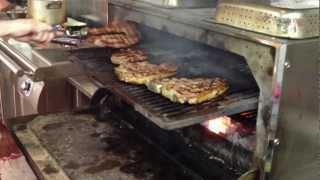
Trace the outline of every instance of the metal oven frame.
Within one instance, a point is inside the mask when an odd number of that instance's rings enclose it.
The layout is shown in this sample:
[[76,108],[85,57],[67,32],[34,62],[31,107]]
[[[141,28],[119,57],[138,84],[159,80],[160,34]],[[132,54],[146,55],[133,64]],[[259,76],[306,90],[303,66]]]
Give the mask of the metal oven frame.
[[[319,134],[320,122],[318,118],[319,114],[319,62],[319,40],[315,38],[299,40],[282,39],[234,28],[210,22],[211,11],[200,12],[206,14],[207,18],[197,14],[192,10],[164,9],[139,2],[129,3],[123,0],[111,0],[109,6],[109,13],[110,19],[125,19],[186,38],[237,54],[245,58],[256,80],[260,90],[258,109],[257,128],[257,145],[255,153],[256,167],[264,171],[260,179],[286,180],[305,179],[314,180],[319,179],[318,153],[320,149]],[[69,77],[69,82],[76,87],[76,105],[81,105],[80,93],[91,97],[100,85],[94,82],[90,78],[83,76]],[[2,88],[8,88],[9,95],[16,92],[15,88],[19,88],[19,83],[15,84],[9,81],[20,82],[21,78],[16,79],[12,77],[12,73],[2,67],[4,78],[1,84]],[[4,95],[2,89],[1,98],[9,98],[11,103],[17,105],[16,100]],[[36,105],[31,112],[37,112],[41,105],[34,101]],[[39,82],[40,92],[44,85]],[[61,97],[68,97],[63,92]],[[23,108],[25,105],[20,104]]]
[[117,0],[113,0],[109,6],[110,15],[110,19],[123,19],[132,21],[196,41],[243,56],[250,67],[260,89],[257,124],[257,145],[255,154],[256,158],[257,167],[267,173],[261,175],[261,179],[267,179],[267,178],[284,180],[288,179],[292,180],[297,179],[318,179],[320,175],[316,172],[319,170],[317,156],[320,149],[320,144],[318,140],[320,123],[318,119],[319,113],[318,85],[319,69],[318,59],[319,55],[319,42],[318,38],[314,38],[302,40],[294,40],[277,38],[234,28],[219,24],[210,23],[208,19],[200,19],[193,15],[191,10],[189,14],[185,13],[181,16],[181,10],[174,11],[159,9],[152,6],[143,6],[138,3],[130,4]]

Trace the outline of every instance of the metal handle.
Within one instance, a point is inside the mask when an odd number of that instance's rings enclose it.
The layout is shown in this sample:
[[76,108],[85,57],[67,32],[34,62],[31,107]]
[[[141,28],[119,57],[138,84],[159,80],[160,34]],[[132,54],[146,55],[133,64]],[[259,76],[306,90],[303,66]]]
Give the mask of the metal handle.
[[48,9],[61,9],[62,7],[62,1],[52,0],[53,1],[49,1],[46,7]]
[[14,74],[20,77],[24,75],[24,72],[22,68],[9,57],[7,55],[0,51],[0,58],[1,62],[5,64]]
[[[23,74],[33,75],[33,72],[35,72],[37,68],[34,64],[31,63],[27,57],[26,57],[21,53],[16,50],[4,41],[0,40],[0,50],[2,50],[2,56],[3,54],[5,58],[2,58],[5,64],[8,63],[10,63],[6,65],[11,65],[9,66],[14,67],[22,71]],[[22,68],[27,68],[28,70],[26,71]],[[15,61],[16,59],[16,63]],[[21,73],[20,71],[19,73]]]

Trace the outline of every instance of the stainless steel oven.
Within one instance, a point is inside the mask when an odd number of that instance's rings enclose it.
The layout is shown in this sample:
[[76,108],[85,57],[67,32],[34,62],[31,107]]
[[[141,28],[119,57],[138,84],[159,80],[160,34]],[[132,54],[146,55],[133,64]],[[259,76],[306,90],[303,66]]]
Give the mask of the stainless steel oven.
[[[59,99],[47,94],[46,102],[50,105],[53,98],[58,104],[69,105],[66,113],[12,120],[13,132],[21,143],[32,165],[41,178],[48,179],[53,176],[59,179],[95,178],[134,179],[226,179],[291,179],[318,179],[318,155],[319,115],[318,83],[319,7],[295,8],[236,2],[219,3],[217,8],[164,7],[140,1],[109,0],[109,20],[118,19],[135,22],[142,35],[142,40],[137,47],[147,52],[152,63],[171,62],[179,67],[178,76],[222,76],[230,83],[230,91],[223,97],[198,105],[184,105],[176,104],[150,92],[144,87],[126,84],[118,81],[113,72],[114,66],[108,62],[113,49],[91,47],[79,48],[66,48],[32,51],[36,58],[48,63],[35,69],[18,53],[11,52],[12,47],[1,42],[2,62],[12,69],[4,77],[14,79],[15,87],[20,87],[20,96],[41,102],[41,94],[33,98],[25,93],[30,87],[27,83],[32,82],[31,88],[44,87],[52,82],[67,83],[68,88]],[[42,106],[36,105],[36,113]],[[50,70],[42,70],[48,66]]]

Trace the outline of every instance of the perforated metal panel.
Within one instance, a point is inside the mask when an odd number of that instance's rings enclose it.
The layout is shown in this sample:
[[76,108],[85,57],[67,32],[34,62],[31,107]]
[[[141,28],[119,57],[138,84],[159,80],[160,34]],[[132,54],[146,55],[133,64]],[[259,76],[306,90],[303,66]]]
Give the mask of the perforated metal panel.
[[311,9],[297,10],[277,8],[269,6],[250,4],[224,3],[219,4],[215,18],[215,22],[225,24],[244,29],[276,36],[288,38],[293,38],[297,39],[315,37],[319,36],[319,9],[317,8]]

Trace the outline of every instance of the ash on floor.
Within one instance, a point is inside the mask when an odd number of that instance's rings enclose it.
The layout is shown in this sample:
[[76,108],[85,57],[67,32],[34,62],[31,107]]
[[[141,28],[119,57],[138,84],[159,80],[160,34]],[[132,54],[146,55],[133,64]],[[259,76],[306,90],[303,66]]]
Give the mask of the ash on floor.
[[[41,144],[58,163],[61,168],[71,179],[84,180],[88,180],[92,179],[97,180],[103,179],[114,180],[180,180],[182,179],[187,180],[192,178],[187,176],[185,172],[180,170],[176,165],[163,156],[155,149],[135,134],[134,131],[122,125],[117,121],[111,119],[103,123],[96,122],[91,115],[73,115],[66,113],[46,116],[41,116],[35,119],[27,126],[38,138]],[[49,167],[46,171],[50,171]]]

